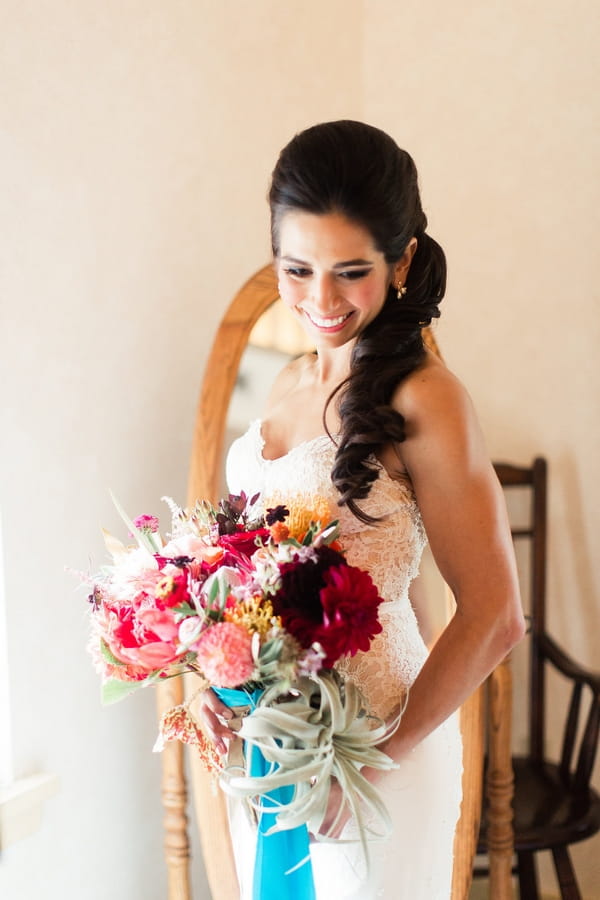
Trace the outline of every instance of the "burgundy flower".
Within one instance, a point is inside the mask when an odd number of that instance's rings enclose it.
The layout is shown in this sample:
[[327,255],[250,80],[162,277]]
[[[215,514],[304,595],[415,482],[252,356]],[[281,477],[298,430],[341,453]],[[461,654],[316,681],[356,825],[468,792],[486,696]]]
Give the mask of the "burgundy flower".
[[267,508],[265,519],[267,526],[272,526],[277,522],[283,522],[290,514],[289,509],[283,505],[278,505],[272,508]]
[[348,565],[341,554],[329,547],[321,547],[316,550],[318,560],[281,564],[282,586],[273,599],[274,612],[281,617],[283,626],[307,649],[314,642],[320,643],[326,655],[323,666],[330,669],[341,656],[368,649],[371,639],[382,630],[377,613],[381,598],[369,575],[362,570]]
[[341,657],[347,655],[353,656],[359,651],[367,651],[374,636],[383,630],[378,618],[378,608],[382,600],[369,574],[358,568],[345,565],[331,568],[325,573],[326,586],[320,590],[320,598],[323,610],[323,623],[316,631],[313,640],[321,644],[326,654],[324,665],[328,669]]

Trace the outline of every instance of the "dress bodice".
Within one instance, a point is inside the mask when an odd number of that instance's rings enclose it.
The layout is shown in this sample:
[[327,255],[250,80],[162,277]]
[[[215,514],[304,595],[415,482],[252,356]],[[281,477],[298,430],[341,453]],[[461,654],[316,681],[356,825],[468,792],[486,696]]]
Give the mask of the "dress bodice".
[[337,668],[352,677],[368,700],[374,714],[386,717],[390,714],[416,676],[427,654],[408,595],[409,585],[417,573],[426,538],[420,514],[410,482],[392,479],[382,466],[367,498],[360,503],[364,511],[382,520],[373,526],[361,522],[345,507],[337,507],[338,494],[330,479],[336,447],[326,434],[304,442],[281,457],[271,460],[265,459],[260,420],[254,420],[246,433],[232,444],[227,459],[227,483],[234,494],[244,490],[249,496],[258,491],[265,506],[298,502],[306,508],[322,511],[326,502],[330,519],[339,518],[342,545],[349,563],[368,571],[385,601],[381,606],[379,616],[384,630],[372,642],[370,650],[339,662]]

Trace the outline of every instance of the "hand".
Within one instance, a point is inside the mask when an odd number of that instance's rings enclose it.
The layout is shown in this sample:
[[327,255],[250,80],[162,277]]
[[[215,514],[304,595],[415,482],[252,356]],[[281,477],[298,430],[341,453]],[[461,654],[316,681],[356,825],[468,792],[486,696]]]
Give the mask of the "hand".
[[235,736],[228,723],[234,716],[233,711],[220,700],[211,688],[202,692],[198,700],[199,706],[199,716],[206,734],[213,743],[217,752],[222,756],[227,754],[230,740]]
[[[346,824],[351,816],[348,806],[345,802],[342,790],[337,779],[333,778],[332,779],[326,813],[318,833],[329,838],[339,838]],[[344,806],[336,824],[332,831],[328,833],[340,810],[340,806]]]

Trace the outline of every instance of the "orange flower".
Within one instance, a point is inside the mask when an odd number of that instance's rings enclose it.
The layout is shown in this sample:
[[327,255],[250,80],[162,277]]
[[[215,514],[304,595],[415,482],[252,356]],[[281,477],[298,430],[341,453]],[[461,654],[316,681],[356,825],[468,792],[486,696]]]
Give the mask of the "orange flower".
[[269,528],[271,537],[275,543],[279,543],[285,540],[289,537],[290,533],[289,527],[285,523],[281,522],[276,522]]
[[311,522],[319,522],[325,527],[334,517],[330,505],[327,499],[321,495],[315,494],[310,496],[300,495],[292,497],[277,495],[266,498],[264,504],[265,508],[275,507],[279,505],[285,505],[289,511],[284,524],[288,527],[288,537],[292,537],[301,542],[306,534]]

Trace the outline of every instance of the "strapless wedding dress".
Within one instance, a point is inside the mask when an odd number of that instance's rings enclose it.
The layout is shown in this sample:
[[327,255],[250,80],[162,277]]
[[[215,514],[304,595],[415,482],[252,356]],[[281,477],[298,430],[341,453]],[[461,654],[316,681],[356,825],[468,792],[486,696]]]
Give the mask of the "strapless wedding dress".
[[[383,632],[374,638],[369,651],[344,660],[336,667],[358,685],[372,713],[385,719],[395,710],[428,656],[408,595],[409,584],[416,575],[426,539],[420,515],[410,483],[391,479],[383,467],[362,507],[370,515],[385,518],[379,525],[365,526],[346,509],[337,506],[337,492],[329,479],[336,448],[326,435],[304,442],[276,460],[264,459],[260,421],[254,421],[246,433],[232,444],[227,458],[227,480],[231,493],[259,493],[268,507],[298,499],[306,508],[321,509],[327,500],[332,517],[340,520],[341,540],[348,562],[368,571],[386,602],[379,607]],[[378,783],[394,825],[390,839],[370,842],[371,871],[367,882],[360,847],[356,842],[310,844],[317,900],[447,900],[450,896],[453,838],[461,800],[462,749],[456,714],[427,737],[399,765]],[[232,840],[243,900],[250,899],[254,851],[252,830],[241,810],[233,811],[231,819]],[[353,822],[347,824],[343,838],[353,838]]]

